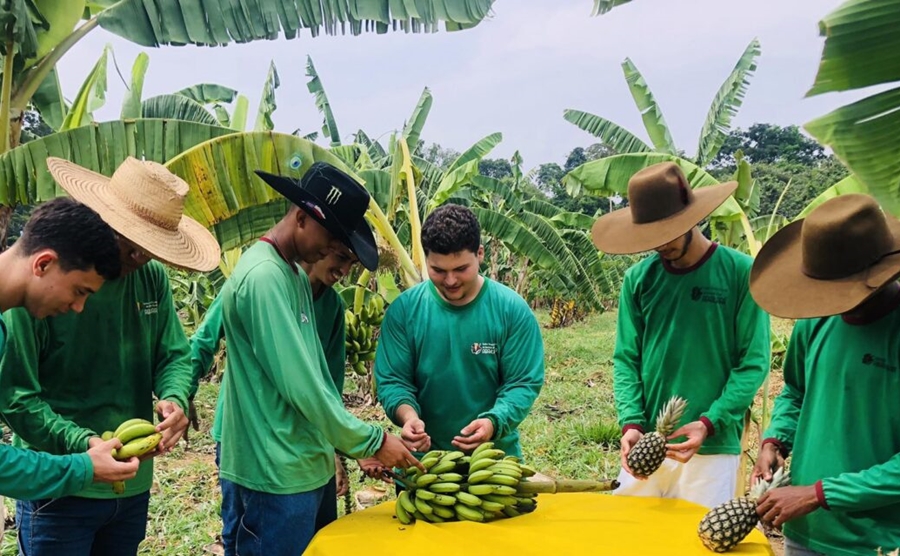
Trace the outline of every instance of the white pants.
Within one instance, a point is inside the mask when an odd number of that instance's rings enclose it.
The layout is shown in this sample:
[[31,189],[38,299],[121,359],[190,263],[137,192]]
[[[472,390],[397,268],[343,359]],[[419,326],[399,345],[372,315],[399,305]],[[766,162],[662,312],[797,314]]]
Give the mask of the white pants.
[[646,480],[637,480],[623,469],[617,478],[621,486],[612,493],[618,495],[669,498],[681,499],[711,508],[735,497],[740,460],[739,455],[695,455],[685,464],[666,458],[659,469]]

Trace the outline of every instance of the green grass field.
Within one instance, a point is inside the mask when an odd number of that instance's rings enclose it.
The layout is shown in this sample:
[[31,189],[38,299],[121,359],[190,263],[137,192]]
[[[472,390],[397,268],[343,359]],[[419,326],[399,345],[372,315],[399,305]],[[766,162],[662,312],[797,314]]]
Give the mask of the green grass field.
[[[546,353],[546,383],[530,414],[520,428],[525,458],[535,467],[547,475],[562,478],[614,478],[618,472],[618,446],[619,430],[616,424],[612,387],[612,355],[615,331],[615,312],[588,316],[586,320],[563,329],[550,330],[543,328]],[[212,420],[218,384],[203,383],[197,397],[201,421],[201,432],[191,434],[189,447],[182,444],[172,455],[157,460],[156,479],[152,493],[147,536],[139,553],[153,556],[199,555],[216,540],[222,528],[218,513],[220,504],[212,443],[208,433]],[[378,482],[368,479],[362,480],[351,462],[351,489],[377,493]],[[363,406],[351,408],[360,417],[390,426],[379,407]],[[15,530],[6,530],[0,556],[16,555]],[[345,392],[351,394],[359,386],[349,377]],[[538,314],[543,327],[548,315]]]

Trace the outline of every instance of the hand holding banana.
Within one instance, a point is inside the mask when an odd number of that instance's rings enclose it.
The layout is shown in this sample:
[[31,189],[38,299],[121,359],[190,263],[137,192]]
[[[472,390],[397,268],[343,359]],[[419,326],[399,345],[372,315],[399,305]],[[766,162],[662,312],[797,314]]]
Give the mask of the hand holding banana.
[[[128,461],[134,464],[136,473],[137,461],[143,457],[154,452],[161,443],[164,435],[157,431],[157,426],[144,419],[137,418],[124,421],[115,431],[107,431],[100,435],[105,444],[99,444],[95,447],[111,445],[120,445],[120,447],[111,450],[111,457],[119,461]],[[125,494],[125,483],[124,478],[113,481],[112,486],[115,494]]]

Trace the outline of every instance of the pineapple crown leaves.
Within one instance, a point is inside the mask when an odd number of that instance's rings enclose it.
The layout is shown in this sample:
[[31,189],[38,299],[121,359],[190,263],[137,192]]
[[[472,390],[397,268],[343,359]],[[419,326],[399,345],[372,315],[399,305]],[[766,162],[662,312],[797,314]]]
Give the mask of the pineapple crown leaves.
[[755,500],[759,498],[765,493],[770,490],[790,484],[790,473],[785,471],[783,467],[781,467],[774,473],[771,481],[766,481],[760,478],[753,486],[749,494],[749,498]]
[[677,396],[672,396],[658,414],[655,427],[656,431],[664,437],[669,436],[676,428],[687,406],[688,402],[684,399]]

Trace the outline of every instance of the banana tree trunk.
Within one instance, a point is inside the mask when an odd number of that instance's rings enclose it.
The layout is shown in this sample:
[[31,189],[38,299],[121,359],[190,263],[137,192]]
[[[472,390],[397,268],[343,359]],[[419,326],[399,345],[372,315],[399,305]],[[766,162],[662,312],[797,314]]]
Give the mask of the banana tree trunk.
[[525,292],[524,290],[527,286],[527,270],[529,266],[529,260],[525,258],[519,272],[518,278],[515,290],[519,295],[524,297]]

